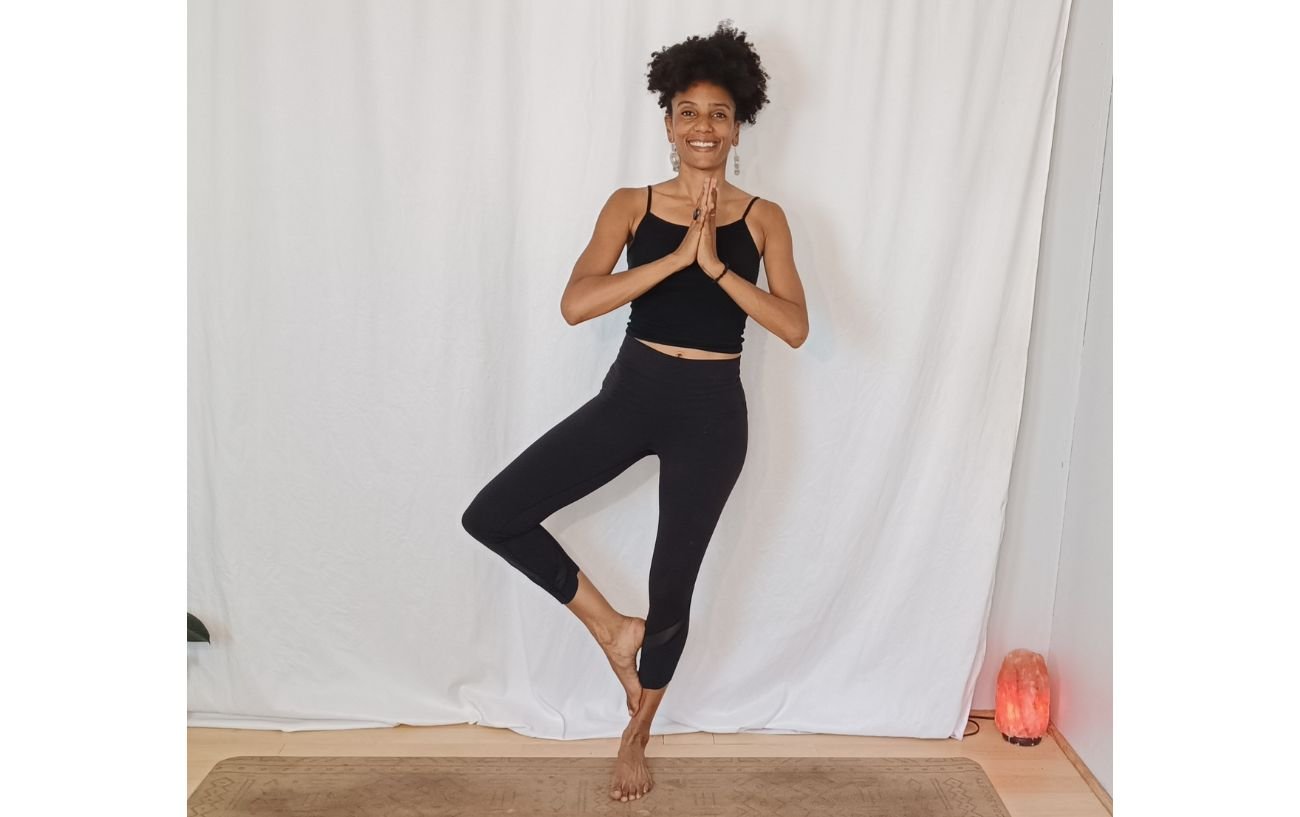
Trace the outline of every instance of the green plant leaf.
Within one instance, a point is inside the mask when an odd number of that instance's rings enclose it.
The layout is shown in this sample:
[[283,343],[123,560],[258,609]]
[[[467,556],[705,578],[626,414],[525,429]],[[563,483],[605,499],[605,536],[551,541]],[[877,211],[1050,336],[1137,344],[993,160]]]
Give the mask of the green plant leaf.
[[211,639],[208,631],[202,621],[192,614],[187,613],[188,619],[188,642],[204,642],[211,643]]

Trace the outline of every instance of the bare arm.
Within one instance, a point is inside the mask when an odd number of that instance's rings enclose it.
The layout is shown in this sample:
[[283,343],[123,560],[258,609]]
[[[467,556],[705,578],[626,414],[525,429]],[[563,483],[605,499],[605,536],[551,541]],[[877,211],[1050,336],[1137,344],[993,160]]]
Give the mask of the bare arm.
[[654,261],[617,273],[611,272],[626,243],[630,222],[626,193],[622,189],[611,194],[598,217],[590,242],[576,263],[561,299],[561,313],[568,324],[574,325],[609,312],[631,301],[674,273],[688,266],[690,262],[683,263],[676,251]]
[[574,325],[610,312],[633,300],[682,268],[672,256],[668,255],[649,263],[617,273],[584,275],[570,281],[561,304],[562,313],[569,324]]
[[[809,334],[809,321],[803,288],[794,261],[791,233],[784,211],[775,202],[767,201],[766,208],[770,216],[765,222],[766,235],[763,259],[770,291],[767,292],[737,275],[728,274],[717,281],[732,298],[750,317],[794,348],[801,346]],[[712,278],[723,272],[720,265],[717,269],[705,270]]]

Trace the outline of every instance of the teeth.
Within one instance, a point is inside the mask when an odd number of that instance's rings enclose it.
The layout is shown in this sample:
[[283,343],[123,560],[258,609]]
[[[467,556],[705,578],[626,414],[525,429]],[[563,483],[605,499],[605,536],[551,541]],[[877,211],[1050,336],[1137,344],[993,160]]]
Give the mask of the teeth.
[[716,145],[718,142],[695,142],[694,141],[687,143],[696,147],[701,147],[710,148]]

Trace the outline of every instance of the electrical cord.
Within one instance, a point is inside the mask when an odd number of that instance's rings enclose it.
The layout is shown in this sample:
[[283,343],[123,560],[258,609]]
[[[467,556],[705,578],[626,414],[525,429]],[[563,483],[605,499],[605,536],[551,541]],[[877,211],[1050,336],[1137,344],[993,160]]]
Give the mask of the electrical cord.
[[993,716],[976,716],[972,715],[968,717],[968,725],[975,725],[975,732],[964,732],[963,737],[969,737],[979,733],[980,731],[980,725],[974,721],[981,719],[986,720],[994,720]]

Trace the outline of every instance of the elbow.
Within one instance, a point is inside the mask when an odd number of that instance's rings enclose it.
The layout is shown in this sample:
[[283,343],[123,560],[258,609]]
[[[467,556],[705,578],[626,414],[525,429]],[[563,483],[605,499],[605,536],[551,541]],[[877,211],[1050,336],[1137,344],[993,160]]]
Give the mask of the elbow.
[[786,341],[791,348],[799,348],[806,341],[808,334],[808,328],[805,326],[802,330],[791,338]]
[[592,317],[582,304],[580,294],[572,287],[568,287],[561,296],[560,311],[566,323],[571,326],[576,326]]

